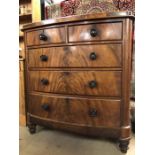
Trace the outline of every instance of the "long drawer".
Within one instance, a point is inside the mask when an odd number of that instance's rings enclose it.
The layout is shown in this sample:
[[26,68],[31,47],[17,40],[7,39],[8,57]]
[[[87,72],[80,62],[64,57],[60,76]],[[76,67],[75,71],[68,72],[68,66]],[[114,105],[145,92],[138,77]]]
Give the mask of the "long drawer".
[[109,100],[97,99],[77,98],[72,98],[68,97],[68,98],[63,97],[59,97],[36,95],[29,95],[29,99],[28,110],[29,113],[35,116],[41,117],[43,119],[47,119],[52,121],[75,124],[91,126],[98,126],[115,127],[119,127],[120,125],[120,100]]
[[27,33],[26,38],[27,46],[37,45],[48,44],[55,44],[64,43],[66,39],[66,35],[65,28],[63,27],[55,27],[51,28],[47,28],[40,30],[36,30],[28,32]]
[[121,44],[103,44],[101,45],[93,45],[89,46],[85,45],[77,46],[57,47],[46,48],[32,49],[28,51],[28,63],[29,67],[121,67],[122,62],[121,57],[122,59],[122,48]]
[[86,95],[105,96],[120,97],[121,95],[121,71],[30,71],[29,74],[29,90],[31,91],[48,92],[62,94],[84,95]]
[[114,40],[121,40],[122,38],[122,24],[121,22],[118,22],[114,23],[99,23],[93,24],[79,25],[69,26],[68,30],[69,34],[69,42],[76,42],[87,41],[91,41]]

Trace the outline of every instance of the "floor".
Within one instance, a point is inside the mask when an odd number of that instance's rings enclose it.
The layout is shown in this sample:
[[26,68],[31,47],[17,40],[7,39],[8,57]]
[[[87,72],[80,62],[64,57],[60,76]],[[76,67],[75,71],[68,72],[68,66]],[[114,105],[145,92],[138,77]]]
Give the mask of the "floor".
[[[120,151],[116,142],[109,140],[105,139],[107,140],[96,138],[90,138],[74,134],[70,134],[68,133],[55,130],[52,130],[41,127],[37,127],[37,131],[34,135],[29,134],[28,129],[25,127],[20,127],[20,155],[124,155]],[[130,142],[129,149],[126,155],[134,155],[135,153],[135,139],[133,134]]]

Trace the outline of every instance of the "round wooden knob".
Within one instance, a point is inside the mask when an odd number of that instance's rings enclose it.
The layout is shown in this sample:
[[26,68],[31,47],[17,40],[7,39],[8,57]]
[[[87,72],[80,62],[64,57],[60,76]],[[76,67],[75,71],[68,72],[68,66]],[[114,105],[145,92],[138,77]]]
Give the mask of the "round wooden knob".
[[96,60],[97,56],[95,52],[91,52],[93,53],[90,53],[90,59],[92,60]]
[[42,79],[41,82],[43,85],[48,85],[49,83],[48,79]]
[[97,115],[97,110],[95,109],[90,109],[88,113],[90,117],[96,117]]
[[41,61],[47,61],[48,60],[48,56],[44,55],[41,55],[40,58]]
[[98,34],[97,30],[93,28],[93,29],[90,30],[90,34],[92,37],[96,37]]
[[44,34],[40,34],[39,37],[39,39],[43,41],[47,41],[47,36]]
[[42,107],[42,109],[46,111],[49,110],[49,105],[48,104],[44,104],[40,107]]
[[93,80],[94,81],[90,81],[89,84],[90,89],[91,88],[93,88],[97,87],[97,82]]

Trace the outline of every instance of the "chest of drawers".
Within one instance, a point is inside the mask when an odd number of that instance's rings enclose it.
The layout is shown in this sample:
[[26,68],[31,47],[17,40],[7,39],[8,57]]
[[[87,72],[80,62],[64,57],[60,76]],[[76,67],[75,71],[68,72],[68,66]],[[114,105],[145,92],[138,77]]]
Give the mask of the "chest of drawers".
[[36,129],[36,125],[42,125],[77,133],[98,136],[104,135],[102,136],[114,137],[118,139],[122,153],[127,151],[130,135],[129,101],[130,83],[131,61],[132,46],[133,16],[132,16],[125,12],[123,13],[109,13],[93,14],[69,17],[48,20],[27,25],[23,27],[25,39],[26,55],[26,103],[27,123],[30,133],[34,133]]

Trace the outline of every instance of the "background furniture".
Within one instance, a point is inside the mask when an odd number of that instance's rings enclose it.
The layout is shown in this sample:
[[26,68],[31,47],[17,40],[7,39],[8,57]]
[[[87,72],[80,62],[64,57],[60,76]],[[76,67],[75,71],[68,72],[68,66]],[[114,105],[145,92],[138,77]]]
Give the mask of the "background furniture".
[[105,13],[85,15],[65,18],[59,18],[51,21],[47,21],[25,25],[24,29],[26,48],[26,95],[27,101],[26,105],[27,111],[27,123],[30,133],[34,133],[36,129],[36,124],[53,127],[83,134],[105,136],[118,138],[120,142],[120,148],[122,152],[126,152],[127,150],[130,138],[130,117],[129,112],[131,67],[131,63],[133,26],[133,16],[127,12],[123,12],[119,13]]
[[23,26],[23,25],[34,22],[41,21],[42,16],[41,11],[41,7],[42,1],[40,0],[19,0],[19,48],[20,54],[19,52],[20,57],[25,58],[25,52],[23,39],[24,35],[22,31],[21,30]]
[[19,29],[20,27],[19,32],[19,50],[20,54],[19,52],[20,57],[25,58],[25,52],[23,38],[24,36],[22,35],[24,35],[22,31],[21,30],[22,26],[25,24],[32,23],[32,9],[31,0],[19,0]]
[[24,39],[24,35],[22,31],[21,30],[24,24],[26,24],[39,21],[41,20],[41,1],[39,0],[19,0],[19,58],[20,56],[19,63],[19,86],[20,84],[19,93],[19,109],[20,113],[19,115],[20,125],[25,126],[26,124],[25,106],[25,93],[24,74],[24,64],[25,54]]
[[23,126],[27,125],[26,124],[25,106],[25,89],[24,68],[25,51],[24,42],[24,35],[20,28],[22,28],[24,24],[32,23],[32,9],[31,0],[19,0],[19,124]]

